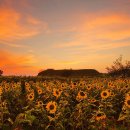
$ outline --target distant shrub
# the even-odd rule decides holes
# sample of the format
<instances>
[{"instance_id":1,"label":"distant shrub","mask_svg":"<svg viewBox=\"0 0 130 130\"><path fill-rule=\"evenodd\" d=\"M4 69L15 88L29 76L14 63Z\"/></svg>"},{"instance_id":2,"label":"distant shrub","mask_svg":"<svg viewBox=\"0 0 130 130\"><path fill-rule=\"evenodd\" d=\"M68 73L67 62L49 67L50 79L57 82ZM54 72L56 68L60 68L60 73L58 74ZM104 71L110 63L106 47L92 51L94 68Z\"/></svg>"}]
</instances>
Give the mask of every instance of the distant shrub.
<instances>
[{"instance_id":1,"label":"distant shrub","mask_svg":"<svg viewBox=\"0 0 130 130\"><path fill-rule=\"evenodd\" d=\"M3 72L4 71L0 70L0 76L2 76Z\"/></svg>"},{"instance_id":2,"label":"distant shrub","mask_svg":"<svg viewBox=\"0 0 130 130\"><path fill-rule=\"evenodd\" d=\"M109 75L114 76L129 77L130 77L130 61L126 61L124 64L122 60L122 54L120 57L116 59L113 63L113 65L110 65L112 66L106 68L108 72Z\"/></svg>"}]
</instances>

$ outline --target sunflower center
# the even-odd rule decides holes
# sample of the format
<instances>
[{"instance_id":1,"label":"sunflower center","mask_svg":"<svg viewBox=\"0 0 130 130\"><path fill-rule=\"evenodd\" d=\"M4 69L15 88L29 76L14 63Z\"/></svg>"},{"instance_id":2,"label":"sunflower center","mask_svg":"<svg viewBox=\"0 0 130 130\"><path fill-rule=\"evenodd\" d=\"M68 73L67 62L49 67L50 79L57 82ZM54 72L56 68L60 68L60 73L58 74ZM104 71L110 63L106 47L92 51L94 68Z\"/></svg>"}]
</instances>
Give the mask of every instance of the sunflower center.
<instances>
[{"instance_id":1,"label":"sunflower center","mask_svg":"<svg viewBox=\"0 0 130 130\"><path fill-rule=\"evenodd\" d=\"M57 96L59 93L57 90L56 92Z\"/></svg>"},{"instance_id":2,"label":"sunflower center","mask_svg":"<svg viewBox=\"0 0 130 130\"><path fill-rule=\"evenodd\" d=\"M103 115L100 113L96 115L99 117L101 117Z\"/></svg>"},{"instance_id":3,"label":"sunflower center","mask_svg":"<svg viewBox=\"0 0 130 130\"><path fill-rule=\"evenodd\" d=\"M40 100L39 104L41 105L42 103Z\"/></svg>"},{"instance_id":4,"label":"sunflower center","mask_svg":"<svg viewBox=\"0 0 130 130\"><path fill-rule=\"evenodd\" d=\"M31 94L30 96L30 100L32 98Z\"/></svg>"},{"instance_id":5,"label":"sunflower center","mask_svg":"<svg viewBox=\"0 0 130 130\"><path fill-rule=\"evenodd\" d=\"M54 109L54 105L50 105L50 110L53 110Z\"/></svg>"},{"instance_id":6,"label":"sunflower center","mask_svg":"<svg viewBox=\"0 0 130 130\"><path fill-rule=\"evenodd\" d=\"M107 96L107 93L105 92L104 91L103 96Z\"/></svg>"},{"instance_id":7,"label":"sunflower center","mask_svg":"<svg viewBox=\"0 0 130 130\"><path fill-rule=\"evenodd\" d=\"M85 96L84 92L80 92L80 94L81 96Z\"/></svg>"},{"instance_id":8,"label":"sunflower center","mask_svg":"<svg viewBox=\"0 0 130 130\"><path fill-rule=\"evenodd\" d=\"M76 85L76 83L73 84Z\"/></svg>"},{"instance_id":9,"label":"sunflower center","mask_svg":"<svg viewBox=\"0 0 130 130\"><path fill-rule=\"evenodd\" d=\"M128 99L127 104L130 105L130 100L129 101Z\"/></svg>"}]
</instances>

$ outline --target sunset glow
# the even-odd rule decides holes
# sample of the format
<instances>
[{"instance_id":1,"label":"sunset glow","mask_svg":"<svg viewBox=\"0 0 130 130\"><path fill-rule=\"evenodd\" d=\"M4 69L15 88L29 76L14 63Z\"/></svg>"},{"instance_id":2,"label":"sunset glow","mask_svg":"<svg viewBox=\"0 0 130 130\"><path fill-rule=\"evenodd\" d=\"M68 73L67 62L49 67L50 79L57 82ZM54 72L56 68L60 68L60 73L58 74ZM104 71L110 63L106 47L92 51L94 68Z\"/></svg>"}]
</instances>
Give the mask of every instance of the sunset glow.
<instances>
[{"instance_id":1,"label":"sunset glow","mask_svg":"<svg viewBox=\"0 0 130 130\"><path fill-rule=\"evenodd\" d=\"M113 63L113 61L121 55L123 55L124 60L130 60L130 0L64 0L0 0L0 65L0 69L4 71L4 75L36 75L41 70L50 68L57 69L85 69L90 68L98 70L100 72L106 72L105 68Z\"/></svg>"}]
</instances>

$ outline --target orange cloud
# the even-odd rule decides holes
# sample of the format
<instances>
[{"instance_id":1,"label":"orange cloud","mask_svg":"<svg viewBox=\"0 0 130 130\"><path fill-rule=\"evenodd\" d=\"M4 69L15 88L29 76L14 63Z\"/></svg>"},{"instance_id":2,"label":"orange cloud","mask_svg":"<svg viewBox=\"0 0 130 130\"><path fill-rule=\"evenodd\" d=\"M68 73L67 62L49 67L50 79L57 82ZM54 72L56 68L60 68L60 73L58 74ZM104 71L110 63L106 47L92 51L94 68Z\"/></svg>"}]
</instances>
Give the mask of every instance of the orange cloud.
<instances>
[{"instance_id":1,"label":"orange cloud","mask_svg":"<svg viewBox=\"0 0 130 130\"><path fill-rule=\"evenodd\" d=\"M89 29L87 28L92 29L99 27L115 25L118 26L116 25L129 24L130 22L130 17L126 15L122 14L106 14L102 16L103 15L97 15L99 14L94 15L96 14L92 15L94 14L90 15L90 16L86 18L86 21L83 26L86 28L84 29Z\"/></svg>"},{"instance_id":2,"label":"orange cloud","mask_svg":"<svg viewBox=\"0 0 130 130\"><path fill-rule=\"evenodd\" d=\"M39 67L34 66L36 65L33 66L32 64L35 64L37 62L35 57L33 56L35 55L30 54L32 55L28 54L26 55L22 55L18 54L20 55L7 51L5 51L1 50L0 61L1 61L0 64L0 69L2 69L3 70L5 75L9 75L7 74L12 75L10 74L14 75L13 74L19 75L20 73L21 75L32 74L32 75L36 74L37 71L38 73Z\"/></svg>"},{"instance_id":3,"label":"orange cloud","mask_svg":"<svg viewBox=\"0 0 130 130\"><path fill-rule=\"evenodd\" d=\"M7 7L2 6L0 9L0 41L7 40L8 38L8 41L15 41L21 39L23 39L34 36L42 32L44 32L46 31L48 27L46 26L48 26L46 22L42 21L39 20L30 15L23 15L22 13L18 12L10 7L7 8ZM2 44L7 44L4 42L2 42ZM9 42L8 44L10 44Z\"/></svg>"},{"instance_id":4,"label":"orange cloud","mask_svg":"<svg viewBox=\"0 0 130 130\"><path fill-rule=\"evenodd\" d=\"M83 32L84 33L90 37L87 38L103 39L114 40L118 40L128 38L130 33L130 17L129 15L121 14L109 14L101 15L96 14L92 15L91 17L91 15L88 17L84 19L87 19L83 23L81 27L79 27L79 31L81 32L81 36Z\"/></svg>"},{"instance_id":5,"label":"orange cloud","mask_svg":"<svg viewBox=\"0 0 130 130\"><path fill-rule=\"evenodd\" d=\"M117 14L107 14L100 16L102 15L94 14L89 15L85 16L83 16L82 21L77 27L76 33L73 33L71 41L63 42L64 43L55 44L54 47L63 48L71 48L73 51L73 47L78 47L78 49L76 48L74 49L80 50L78 51L85 50L100 50L118 48L123 47L130 46L130 45L129 41L122 40L125 39L130 38L130 17L129 15Z\"/></svg>"}]
</instances>

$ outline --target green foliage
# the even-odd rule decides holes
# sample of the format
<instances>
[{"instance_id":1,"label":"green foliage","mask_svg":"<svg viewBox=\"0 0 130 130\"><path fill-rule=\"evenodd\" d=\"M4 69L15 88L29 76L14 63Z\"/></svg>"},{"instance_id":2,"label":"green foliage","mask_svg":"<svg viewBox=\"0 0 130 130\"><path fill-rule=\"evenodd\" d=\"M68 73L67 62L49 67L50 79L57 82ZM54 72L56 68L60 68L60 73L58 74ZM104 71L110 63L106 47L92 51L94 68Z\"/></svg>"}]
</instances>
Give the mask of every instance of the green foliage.
<instances>
[{"instance_id":1,"label":"green foliage","mask_svg":"<svg viewBox=\"0 0 130 130\"><path fill-rule=\"evenodd\" d=\"M53 79L43 80L39 81L39 79L31 80L22 79L22 76L18 82L11 81L7 80L3 80L0 84L0 129L4 130L113 130L111 129L118 130L127 130L130 126L130 105L128 101L130 100L130 78L123 79L118 77L114 79L112 78L91 78L71 79L61 80ZM107 92L104 94L102 93ZM53 109L53 111L50 110Z\"/></svg>"}]
</instances>

